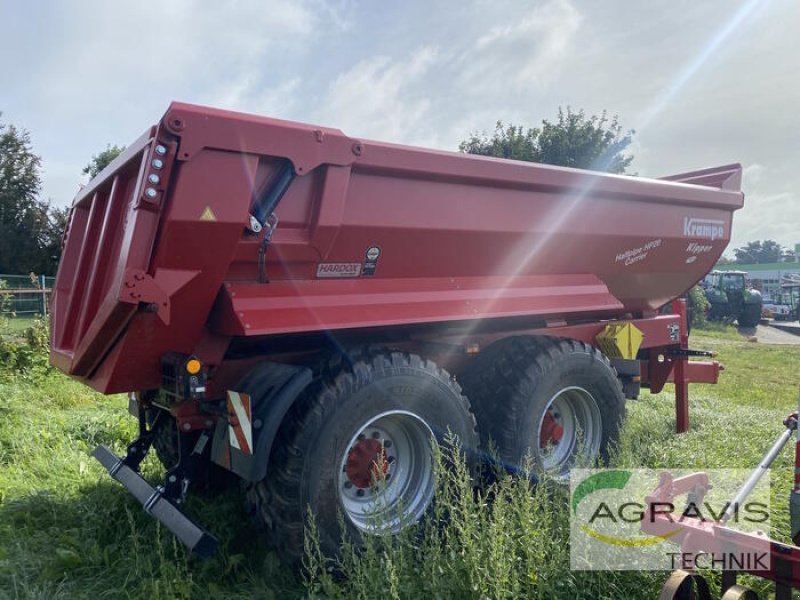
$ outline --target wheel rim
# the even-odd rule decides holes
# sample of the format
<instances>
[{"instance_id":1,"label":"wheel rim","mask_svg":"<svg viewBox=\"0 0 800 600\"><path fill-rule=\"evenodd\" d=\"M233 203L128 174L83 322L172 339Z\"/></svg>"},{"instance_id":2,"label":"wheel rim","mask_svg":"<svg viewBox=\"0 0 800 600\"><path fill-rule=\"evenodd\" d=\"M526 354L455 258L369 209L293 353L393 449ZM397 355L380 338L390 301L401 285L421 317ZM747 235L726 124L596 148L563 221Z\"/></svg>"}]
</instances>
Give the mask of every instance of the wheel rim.
<instances>
[{"instance_id":1,"label":"wheel rim","mask_svg":"<svg viewBox=\"0 0 800 600\"><path fill-rule=\"evenodd\" d=\"M359 530L375 533L395 533L404 527L420 519L432 500L435 482L433 464L432 431L423 419L411 412L398 410L380 414L361 426L351 439L341 459L337 483L340 501L347 517Z\"/></svg>"},{"instance_id":2,"label":"wheel rim","mask_svg":"<svg viewBox=\"0 0 800 600\"><path fill-rule=\"evenodd\" d=\"M539 422L537 451L541 468L559 475L564 474L574 463L578 457L592 460L598 455L602 436L602 425L600 411L595 399L588 391L580 387L569 387L561 390L553 396Z\"/></svg>"}]
</instances>

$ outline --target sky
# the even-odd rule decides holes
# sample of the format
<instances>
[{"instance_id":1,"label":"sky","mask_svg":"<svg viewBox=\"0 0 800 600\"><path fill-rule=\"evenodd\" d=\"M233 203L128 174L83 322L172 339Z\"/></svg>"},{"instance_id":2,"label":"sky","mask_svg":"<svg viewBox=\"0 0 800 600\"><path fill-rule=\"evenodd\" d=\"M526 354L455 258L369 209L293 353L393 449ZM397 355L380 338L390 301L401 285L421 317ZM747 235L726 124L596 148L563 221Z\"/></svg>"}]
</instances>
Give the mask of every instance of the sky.
<instances>
[{"instance_id":1,"label":"sky","mask_svg":"<svg viewBox=\"0 0 800 600\"><path fill-rule=\"evenodd\" d=\"M792 249L800 240L800 8L798 0L517 0L405 1L349 0L140 0L123 3L95 0L0 0L0 110L3 121L29 130L35 152L43 158L43 195L59 206L68 205L85 178L80 171L106 144L129 144L161 116L173 99L341 128L350 136L454 150L472 131L492 131L497 120L530 126L556 117L559 106L618 115L622 127L635 130L631 171L641 176L655 177L738 161L744 166L745 208L735 214L731 249L752 240L772 239Z\"/></svg>"}]
</instances>

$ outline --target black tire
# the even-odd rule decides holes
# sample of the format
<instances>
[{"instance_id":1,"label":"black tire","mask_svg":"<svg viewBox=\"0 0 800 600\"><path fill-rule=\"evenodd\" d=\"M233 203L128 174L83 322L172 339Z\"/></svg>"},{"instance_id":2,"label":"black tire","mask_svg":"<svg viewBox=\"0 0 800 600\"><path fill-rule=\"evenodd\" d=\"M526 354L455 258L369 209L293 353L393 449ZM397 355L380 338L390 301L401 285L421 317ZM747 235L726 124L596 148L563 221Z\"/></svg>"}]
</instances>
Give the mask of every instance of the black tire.
<instances>
[{"instance_id":1,"label":"black tire","mask_svg":"<svg viewBox=\"0 0 800 600\"><path fill-rule=\"evenodd\" d=\"M578 458L591 461L598 457L606 459L610 445L617 437L625 412L625 399L621 384L607 358L595 348L575 340L540 337L512 337L500 341L488 348L486 358L477 362L463 380L465 392L470 399L476 415L483 446L493 443L506 470L514 472L524 467L529 456L533 461L533 468L564 479Z\"/></svg>"},{"instance_id":2,"label":"black tire","mask_svg":"<svg viewBox=\"0 0 800 600\"><path fill-rule=\"evenodd\" d=\"M759 304L745 304L739 317L738 318L738 322L741 327L749 327L747 328L756 327L759 323L761 318L762 306Z\"/></svg>"},{"instance_id":3,"label":"black tire","mask_svg":"<svg viewBox=\"0 0 800 600\"><path fill-rule=\"evenodd\" d=\"M290 410L273 445L268 474L264 480L248 487L247 498L251 513L265 525L268 539L288 562L297 562L303 556L304 534L308 506L312 508L322 550L328 557L336 554L344 533L357 544L367 528L358 516L359 502L354 495L360 491L373 494L375 487L364 487L350 470L357 448L369 443L376 431L389 431L375 436L383 445L392 435L390 425L395 425L397 461L389 463L391 448L386 444L381 451L386 458L385 503L391 506L394 490L407 490L408 496L394 505L403 515L394 520L396 512L386 512L386 532L393 533L422 517L429 509L433 487L432 437L441 441L449 430L457 436L463 448L476 448L478 443L475 420L467 400L449 374L433 363L414 355L393 352L375 355L352 364L334 358ZM407 439L417 440L421 445L402 452L402 428L408 426ZM375 459L367 457L367 473L377 473ZM346 531L341 532L338 517L341 513ZM404 468L416 475L405 480Z\"/></svg>"},{"instance_id":4,"label":"black tire","mask_svg":"<svg viewBox=\"0 0 800 600\"><path fill-rule=\"evenodd\" d=\"M175 417L161 410L156 421L154 416L151 420L151 424L154 434L152 446L161 464L168 470L176 465L179 459L178 436L178 431Z\"/></svg>"},{"instance_id":5,"label":"black tire","mask_svg":"<svg viewBox=\"0 0 800 600\"><path fill-rule=\"evenodd\" d=\"M716 303L711 303L710 306L708 316L708 320L714 322L732 322L732 318L730 316L730 308L728 304Z\"/></svg>"}]
</instances>

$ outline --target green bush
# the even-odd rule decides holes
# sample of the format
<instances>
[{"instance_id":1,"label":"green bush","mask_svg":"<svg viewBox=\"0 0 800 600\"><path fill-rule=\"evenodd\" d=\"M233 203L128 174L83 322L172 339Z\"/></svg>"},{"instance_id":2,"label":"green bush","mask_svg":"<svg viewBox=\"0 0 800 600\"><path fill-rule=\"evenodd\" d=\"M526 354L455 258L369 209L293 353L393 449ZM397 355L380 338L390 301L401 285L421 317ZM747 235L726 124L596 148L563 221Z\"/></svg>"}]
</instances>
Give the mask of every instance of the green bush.
<instances>
[{"instance_id":1,"label":"green bush","mask_svg":"<svg viewBox=\"0 0 800 600\"><path fill-rule=\"evenodd\" d=\"M706 326L708 322L707 317L710 305L703 290L699 285L695 285L689 292L687 296L688 300L687 304L692 327L701 327Z\"/></svg>"},{"instance_id":2,"label":"green bush","mask_svg":"<svg viewBox=\"0 0 800 600\"><path fill-rule=\"evenodd\" d=\"M49 372L49 326L46 320L37 319L28 327L21 332L12 330L7 321L0 322L0 379L13 380L21 378L31 380L39 378Z\"/></svg>"},{"instance_id":3,"label":"green bush","mask_svg":"<svg viewBox=\"0 0 800 600\"><path fill-rule=\"evenodd\" d=\"M11 294L3 291L9 288L7 281L0 279L0 332L8 325L8 319L6 315L11 313Z\"/></svg>"}]
</instances>

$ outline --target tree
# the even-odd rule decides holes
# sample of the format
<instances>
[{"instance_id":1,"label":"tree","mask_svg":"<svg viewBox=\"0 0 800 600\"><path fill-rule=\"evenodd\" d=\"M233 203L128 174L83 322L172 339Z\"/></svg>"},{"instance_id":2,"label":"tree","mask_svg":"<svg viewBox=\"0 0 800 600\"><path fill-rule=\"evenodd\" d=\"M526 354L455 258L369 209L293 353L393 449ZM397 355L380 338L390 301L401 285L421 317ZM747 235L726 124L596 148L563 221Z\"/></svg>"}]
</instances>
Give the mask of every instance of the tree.
<instances>
[{"instance_id":1,"label":"tree","mask_svg":"<svg viewBox=\"0 0 800 600\"><path fill-rule=\"evenodd\" d=\"M584 111L573 112L568 106L566 110L559 109L557 122L543 120L541 128L525 128L514 124L504 125L502 121L497 121L494 135L490 138L484 133L474 133L458 145L461 152L505 158L617 173L624 173L633 160L633 156L624 153L631 142L634 131L630 130L624 134L616 116L609 118L605 112L587 118Z\"/></svg>"},{"instance_id":2,"label":"tree","mask_svg":"<svg viewBox=\"0 0 800 600\"><path fill-rule=\"evenodd\" d=\"M755 241L747 243L745 246L735 249L736 263L741 264L757 264L774 263L779 262L785 251L781 245L772 240L766 240L764 241Z\"/></svg>"},{"instance_id":3,"label":"tree","mask_svg":"<svg viewBox=\"0 0 800 600\"><path fill-rule=\"evenodd\" d=\"M42 257L36 242L46 226L46 215L37 199L41 185L40 172L41 158L33 153L28 132L0 122L0 273L20 273L38 269Z\"/></svg>"},{"instance_id":4,"label":"tree","mask_svg":"<svg viewBox=\"0 0 800 600\"><path fill-rule=\"evenodd\" d=\"M93 156L91 160L84 168L82 172L89 175L90 179L94 178L98 174L121 153L125 150L125 146L119 147L116 145L107 144L106 149Z\"/></svg>"},{"instance_id":5,"label":"tree","mask_svg":"<svg viewBox=\"0 0 800 600\"><path fill-rule=\"evenodd\" d=\"M716 263L714 268L716 269L719 266L729 265L735 263L735 260L729 258L725 256L721 256Z\"/></svg>"},{"instance_id":6,"label":"tree","mask_svg":"<svg viewBox=\"0 0 800 600\"><path fill-rule=\"evenodd\" d=\"M497 121L494 135L490 139L484 134L473 133L470 138L461 142L459 148L460 152L517 160L537 162L539 157L537 143L540 130L530 128L526 130L519 126L512 125L504 126L501 121Z\"/></svg>"},{"instance_id":7,"label":"tree","mask_svg":"<svg viewBox=\"0 0 800 600\"><path fill-rule=\"evenodd\" d=\"M29 133L12 125L0 122L0 273L30 273L54 275L61 252L61 238L66 223L67 209L55 209L49 202L39 199L41 184L41 158L33 152Z\"/></svg>"}]
</instances>

